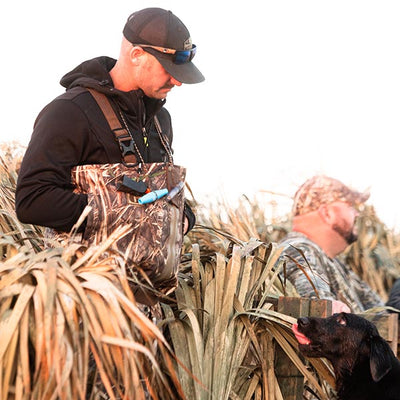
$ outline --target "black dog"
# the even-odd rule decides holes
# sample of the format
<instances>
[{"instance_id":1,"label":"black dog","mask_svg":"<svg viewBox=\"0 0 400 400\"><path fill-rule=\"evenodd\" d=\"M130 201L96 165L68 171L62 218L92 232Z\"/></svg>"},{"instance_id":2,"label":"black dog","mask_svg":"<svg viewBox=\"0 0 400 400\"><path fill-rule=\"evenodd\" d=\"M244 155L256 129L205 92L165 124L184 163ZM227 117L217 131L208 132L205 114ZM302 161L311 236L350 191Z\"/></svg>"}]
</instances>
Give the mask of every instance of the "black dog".
<instances>
[{"instance_id":1,"label":"black dog","mask_svg":"<svg viewBox=\"0 0 400 400\"><path fill-rule=\"evenodd\" d=\"M299 318L293 326L293 330L300 345L299 349L304 356L311 357L325 357L331 362L335 372L336 380L336 388L339 400L400 400L400 363L387 343L379 334L375 326L367 320L354 314L340 313L327 318Z\"/></svg>"}]
</instances>

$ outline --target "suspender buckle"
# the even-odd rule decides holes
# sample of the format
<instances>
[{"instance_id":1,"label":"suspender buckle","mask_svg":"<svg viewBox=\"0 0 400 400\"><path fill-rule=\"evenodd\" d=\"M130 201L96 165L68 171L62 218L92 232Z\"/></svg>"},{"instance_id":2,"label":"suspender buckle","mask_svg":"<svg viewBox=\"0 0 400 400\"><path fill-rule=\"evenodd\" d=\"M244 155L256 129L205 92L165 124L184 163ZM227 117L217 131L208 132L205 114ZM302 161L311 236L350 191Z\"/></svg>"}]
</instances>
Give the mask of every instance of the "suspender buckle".
<instances>
[{"instance_id":1,"label":"suspender buckle","mask_svg":"<svg viewBox=\"0 0 400 400\"><path fill-rule=\"evenodd\" d=\"M119 141L120 147L122 154L123 157L130 154L135 154L134 143L133 145L133 140L130 140L126 141Z\"/></svg>"}]
</instances>

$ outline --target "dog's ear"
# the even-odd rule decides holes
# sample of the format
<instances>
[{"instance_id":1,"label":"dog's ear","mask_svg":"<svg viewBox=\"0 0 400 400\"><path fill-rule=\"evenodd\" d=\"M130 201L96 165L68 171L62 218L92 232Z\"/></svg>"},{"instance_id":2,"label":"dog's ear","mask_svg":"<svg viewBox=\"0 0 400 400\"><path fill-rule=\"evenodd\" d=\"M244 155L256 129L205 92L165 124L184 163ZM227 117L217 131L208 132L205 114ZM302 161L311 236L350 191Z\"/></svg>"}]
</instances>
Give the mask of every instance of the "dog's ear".
<instances>
[{"instance_id":1,"label":"dog's ear","mask_svg":"<svg viewBox=\"0 0 400 400\"><path fill-rule=\"evenodd\" d=\"M379 336L374 336L371 338L370 361L370 369L373 380L376 382L380 381L392 368L391 349L384 339Z\"/></svg>"}]
</instances>

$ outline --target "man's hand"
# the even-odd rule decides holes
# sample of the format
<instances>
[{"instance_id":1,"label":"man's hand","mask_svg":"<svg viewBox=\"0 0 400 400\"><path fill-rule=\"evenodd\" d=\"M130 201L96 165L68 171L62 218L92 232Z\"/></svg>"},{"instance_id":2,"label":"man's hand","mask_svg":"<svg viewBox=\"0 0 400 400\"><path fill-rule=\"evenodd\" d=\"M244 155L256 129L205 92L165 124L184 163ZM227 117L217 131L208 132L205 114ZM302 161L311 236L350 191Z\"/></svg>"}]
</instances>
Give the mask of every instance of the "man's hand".
<instances>
[{"instance_id":1,"label":"man's hand","mask_svg":"<svg viewBox=\"0 0 400 400\"><path fill-rule=\"evenodd\" d=\"M188 231L189 227L189 221L187 217L185 216L184 215L183 229L183 233L185 236Z\"/></svg>"}]
</instances>

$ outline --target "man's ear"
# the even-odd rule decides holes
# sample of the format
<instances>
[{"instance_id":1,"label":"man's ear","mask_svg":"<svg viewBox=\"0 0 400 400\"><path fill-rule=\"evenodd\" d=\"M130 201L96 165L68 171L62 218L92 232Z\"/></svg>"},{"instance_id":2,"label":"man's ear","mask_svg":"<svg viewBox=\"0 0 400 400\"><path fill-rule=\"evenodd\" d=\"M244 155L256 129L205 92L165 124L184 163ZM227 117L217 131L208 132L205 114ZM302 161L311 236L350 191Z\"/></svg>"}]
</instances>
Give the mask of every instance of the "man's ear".
<instances>
[{"instance_id":1,"label":"man's ear","mask_svg":"<svg viewBox=\"0 0 400 400\"><path fill-rule=\"evenodd\" d=\"M138 65L143 57L145 52L144 51L141 47L137 46L133 46L130 51L130 54L129 52L131 62L135 65Z\"/></svg>"},{"instance_id":2,"label":"man's ear","mask_svg":"<svg viewBox=\"0 0 400 400\"><path fill-rule=\"evenodd\" d=\"M330 225L332 223L334 215L333 214L333 210L328 206L330 205L323 204L319 206L318 210L318 214L321 219L326 223Z\"/></svg>"}]
</instances>

